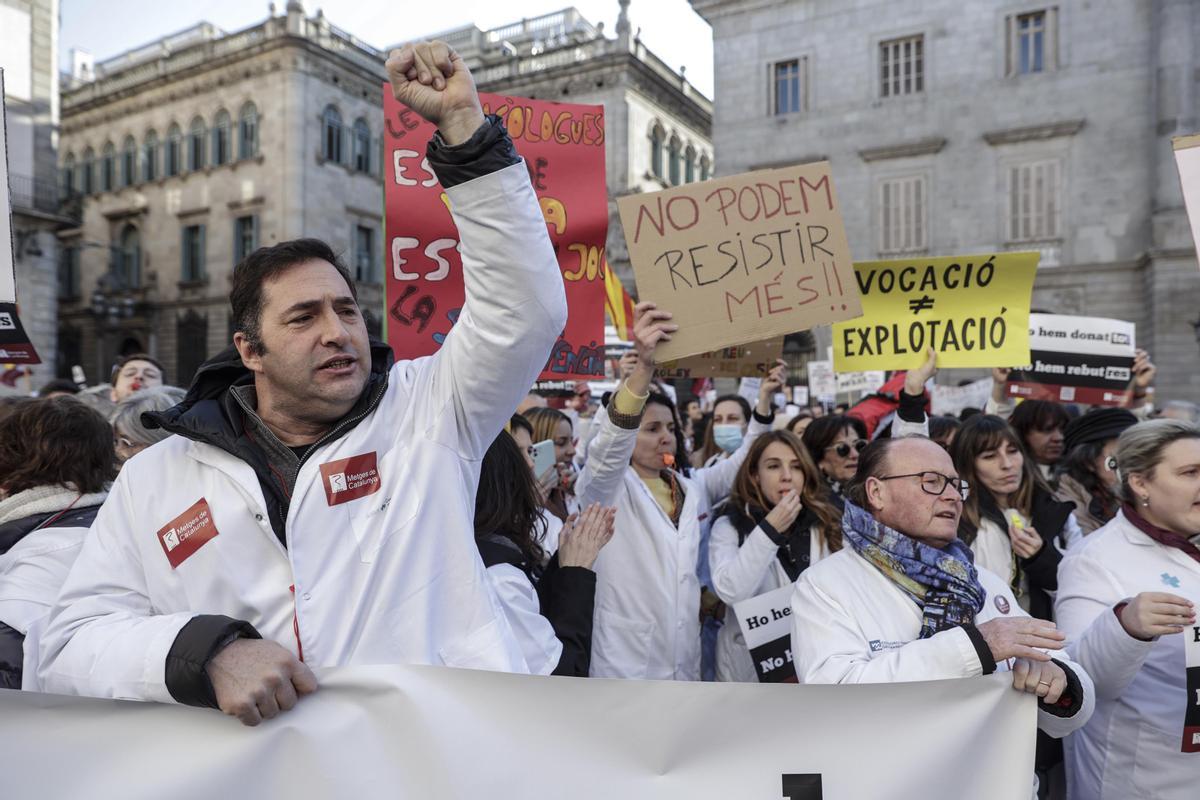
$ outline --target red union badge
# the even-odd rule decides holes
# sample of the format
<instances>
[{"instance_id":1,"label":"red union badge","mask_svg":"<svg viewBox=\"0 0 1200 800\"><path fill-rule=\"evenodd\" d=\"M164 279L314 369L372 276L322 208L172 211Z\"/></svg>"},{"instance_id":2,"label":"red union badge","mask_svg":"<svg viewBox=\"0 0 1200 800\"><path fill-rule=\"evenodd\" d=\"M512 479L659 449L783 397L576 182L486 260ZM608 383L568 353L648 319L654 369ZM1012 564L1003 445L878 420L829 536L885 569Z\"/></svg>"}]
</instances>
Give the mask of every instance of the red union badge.
<instances>
[{"instance_id":1,"label":"red union badge","mask_svg":"<svg viewBox=\"0 0 1200 800\"><path fill-rule=\"evenodd\" d=\"M158 539L173 570L207 542L219 535L206 499L202 498L158 531Z\"/></svg>"},{"instance_id":2,"label":"red union badge","mask_svg":"<svg viewBox=\"0 0 1200 800\"><path fill-rule=\"evenodd\" d=\"M381 489L381 481L377 465L377 455L375 451L320 465L320 471L328 505L332 506L373 494Z\"/></svg>"}]
</instances>

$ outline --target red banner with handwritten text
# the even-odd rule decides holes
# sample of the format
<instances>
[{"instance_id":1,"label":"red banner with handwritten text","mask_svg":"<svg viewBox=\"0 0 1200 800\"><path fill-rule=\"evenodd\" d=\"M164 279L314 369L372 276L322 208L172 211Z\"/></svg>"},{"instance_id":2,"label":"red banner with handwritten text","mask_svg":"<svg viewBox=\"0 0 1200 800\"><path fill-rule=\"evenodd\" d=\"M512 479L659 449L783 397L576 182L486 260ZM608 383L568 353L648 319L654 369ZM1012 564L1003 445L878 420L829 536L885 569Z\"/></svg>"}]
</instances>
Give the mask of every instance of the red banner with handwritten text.
<instances>
[{"instance_id":1,"label":"red banner with handwritten text","mask_svg":"<svg viewBox=\"0 0 1200 800\"><path fill-rule=\"evenodd\" d=\"M603 107L552 102L481 93L485 113L495 113L503 119L529 171L559 263L566 290L569 319L547 361L542 380L585 379L604 375L604 256L608 215L606 189ZM386 206L388 342L400 360L433 354L441 345L461 311L465 295L458 237L444 192L423 154L435 128L397 101L386 83L383 88L385 120L385 202Z\"/></svg>"}]
</instances>

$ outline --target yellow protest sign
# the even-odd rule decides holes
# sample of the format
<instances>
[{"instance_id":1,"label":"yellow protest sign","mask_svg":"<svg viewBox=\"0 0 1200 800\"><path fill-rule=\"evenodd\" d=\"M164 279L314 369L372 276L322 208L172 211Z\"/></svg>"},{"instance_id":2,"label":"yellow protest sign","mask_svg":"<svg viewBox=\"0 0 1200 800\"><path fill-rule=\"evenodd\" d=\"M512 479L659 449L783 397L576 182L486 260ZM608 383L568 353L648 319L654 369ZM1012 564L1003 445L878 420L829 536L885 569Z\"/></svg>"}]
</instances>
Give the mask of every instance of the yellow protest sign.
<instances>
[{"instance_id":1,"label":"yellow protest sign","mask_svg":"<svg viewBox=\"0 0 1200 800\"><path fill-rule=\"evenodd\" d=\"M783 338L779 337L770 340L726 348L716 351L660 363L655 372L656 377L667 379L689 379L723 377L766 377L782 354Z\"/></svg>"},{"instance_id":2,"label":"yellow protest sign","mask_svg":"<svg viewBox=\"0 0 1200 800\"><path fill-rule=\"evenodd\" d=\"M671 312L681 329L657 348L660 359L670 360L754 342L860 315L861 310L847 241L827 162L822 162L690 184L655 193L629 195L617 201L640 298Z\"/></svg>"},{"instance_id":3,"label":"yellow protest sign","mask_svg":"<svg viewBox=\"0 0 1200 800\"><path fill-rule=\"evenodd\" d=\"M938 367L990 367L1029 363L1029 301L1040 254L1034 252L1022 252L855 263L856 286L861 292L863 317L833 326L835 368L840 372L880 369L894 370L915 368L924 361L926 348L933 347L938 353Z\"/></svg>"}]
</instances>

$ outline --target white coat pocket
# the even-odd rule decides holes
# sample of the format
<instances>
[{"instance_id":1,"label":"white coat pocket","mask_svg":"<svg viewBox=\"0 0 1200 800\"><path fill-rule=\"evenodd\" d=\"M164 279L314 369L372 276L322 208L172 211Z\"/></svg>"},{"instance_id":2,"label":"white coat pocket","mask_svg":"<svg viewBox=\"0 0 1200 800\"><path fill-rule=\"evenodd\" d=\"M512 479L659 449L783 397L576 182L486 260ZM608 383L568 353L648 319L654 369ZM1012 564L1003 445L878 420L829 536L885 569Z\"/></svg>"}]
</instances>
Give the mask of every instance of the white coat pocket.
<instances>
[{"instance_id":1,"label":"white coat pocket","mask_svg":"<svg viewBox=\"0 0 1200 800\"><path fill-rule=\"evenodd\" d=\"M638 679L647 677L651 647L655 626L652 621L637 621L620 616L601 606L596 613L590 674L594 677L629 678Z\"/></svg>"},{"instance_id":2,"label":"white coat pocket","mask_svg":"<svg viewBox=\"0 0 1200 800\"><path fill-rule=\"evenodd\" d=\"M386 490L356 501L349 510L351 526L358 544L362 563L373 563L392 536L410 524L417 515L420 503L415 493L401 491L388 486Z\"/></svg>"},{"instance_id":3,"label":"white coat pocket","mask_svg":"<svg viewBox=\"0 0 1200 800\"><path fill-rule=\"evenodd\" d=\"M468 669L475 669L505 672L515 671L510 653L510 648L503 637L500 624L495 619L439 649L439 656L445 666Z\"/></svg>"}]
</instances>

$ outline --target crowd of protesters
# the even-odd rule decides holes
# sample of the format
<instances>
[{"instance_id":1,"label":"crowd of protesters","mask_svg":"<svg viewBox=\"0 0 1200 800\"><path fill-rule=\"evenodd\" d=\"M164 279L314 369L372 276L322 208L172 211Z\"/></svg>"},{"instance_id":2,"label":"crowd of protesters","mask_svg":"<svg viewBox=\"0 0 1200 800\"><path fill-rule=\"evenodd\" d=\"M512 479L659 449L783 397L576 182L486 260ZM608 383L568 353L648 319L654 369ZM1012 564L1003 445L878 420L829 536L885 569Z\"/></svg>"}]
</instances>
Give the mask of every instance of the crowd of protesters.
<instances>
[{"instance_id":1,"label":"crowd of protesters","mask_svg":"<svg viewBox=\"0 0 1200 800\"><path fill-rule=\"evenodd\" d=\"M785 416L773 400L790 377L782 361L763 378L754 403L738 394L696 398L655 378L656 348L677 333L670 311L645 302L636 306L632 348L617 367L618 388L593 404L585 387L564 404L530 391L567 316L560 273L528 175L499 119L483 115L468 72L445 46L424 44L395 52L387 67L398 99L440 127L427 152L460 229L467 298L457 325L436 356L395 364L385 344L369 339L348 272L328 246L306 238L259 249L238 265L230 293L235 333L230 347L201 367L187 391L163 385L163 366L144 353L123 358L102 389L54 381L33 398L6 398L0 408L0 687L215 707L251 726L275 716L319 688L312 668L364 663L418 663L539 674L633 679L755 681L758 674L730 606L791 585L795 676L800 683L902 682L1011 672L1013 689L1038 696L1037 790L1044 796L1193 797L1200 764L1179 749L1187 706L1184 641L1200 601L1200 434L1194 405L1150 403L1154 365L1139 351L1128 408L1080 409L1038 399L1010 405L1001 369L988 405L954 418L927 414L937 356L901 376L890 419L868 409L808 407Z\"/></svg>"}]
</instances>

